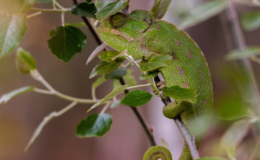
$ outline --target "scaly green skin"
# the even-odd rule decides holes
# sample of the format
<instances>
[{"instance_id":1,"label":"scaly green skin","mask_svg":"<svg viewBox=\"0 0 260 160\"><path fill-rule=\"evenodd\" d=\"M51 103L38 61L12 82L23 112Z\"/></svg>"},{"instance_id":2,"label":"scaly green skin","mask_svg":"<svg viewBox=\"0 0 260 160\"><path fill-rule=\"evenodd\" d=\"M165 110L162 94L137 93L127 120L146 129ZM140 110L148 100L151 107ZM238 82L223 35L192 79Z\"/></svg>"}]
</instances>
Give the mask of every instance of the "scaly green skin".
<instances>
[{"instance_id":1,"label":"scaly green skin","mask_svg":"<svg viewBox=\"0 0 260 160\"><path fill-rule=\"evenodd\" d=\"M145 153L143 157L143 160L159 160L157 159L164 160L172 160L172 158L171 154L168 149L162 146L155 146L150 148L145 152Z\"/></svg>"},{"instance_id":2,"label":"scaly green skin","mask_svg":"<svg viewBox=\"0 0 260 160\"><path fill-rule=\"evenodd\" d=\"M168 109L175 116L167 118L177 118L178 114L187 128L190 134L195 136L196 144L197 148L198 148L208 125L210 120L213 103L213 97L211 79L210 74L206 60L200 49L194 41L183 31L179 29L174 25L165 21L159 20L154 20L151 12L139 10L135 10L129 15L124 15L119 13L104 20L102 22L98 29L98 31L102 39L111 47L121 52L127 49L127 53L133 56L134 59L143 59L148 60L153 56L162 54L167 55L171 55L172 59L170 63L167 67L160 69L167 86L168 87L176 85L187 88L193 88L197 89L197 95L196 103L190 104L180 102L176 105L172 103L164 109L164 113ZM182 160L187 160L192 159L190 155L189 150L186 144L184 144L183 151L180 158Z\"/></svg>"}]
</instances>

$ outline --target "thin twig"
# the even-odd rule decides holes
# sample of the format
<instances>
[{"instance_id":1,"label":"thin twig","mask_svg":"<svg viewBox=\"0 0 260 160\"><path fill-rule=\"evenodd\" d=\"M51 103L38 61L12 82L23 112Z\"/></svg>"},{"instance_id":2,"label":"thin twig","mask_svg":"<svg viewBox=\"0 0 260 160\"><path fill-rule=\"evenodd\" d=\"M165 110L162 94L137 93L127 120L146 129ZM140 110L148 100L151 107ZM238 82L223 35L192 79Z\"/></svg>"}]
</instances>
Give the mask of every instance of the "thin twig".
<instances>
[{"instance_id":1,"label":"thin twig","mask_svg":"<svg viewBox=\"0 0 260 160\"><path fill-rule=\"evenodd\" d=\"M62 26L65 26L65 12L62 12L61 15L61 22Z\"/></svg>"},{"instance_id":2,"label":"thin twig","mask_svg":"<svg viewBox=\"0 0 260 160\"><path fill-rule=\"evenodd\" d=\"M56 0L52 0L53 2L53 9L56 10Z\"/></svg>"},{"instance_id":3,"label":"thin twig","mask_svg":"<svg viewBox=\"0 0 260 160\"><path fill-rule=\"evenodd\" d=\"M94 104L98 102L98 99L84 99L72 97L59 92L54 89L40 74L37 70L32 70L31 73L32 77L36 80L42 83L48 90L46 90L35 88L34 91L39 93L46 94L50 94L55 95L61 98L74 102L88 104ZM107 101L106 103L111 103L111 101Z\"/></svg>"},{"instance_id":4,"label":"thin twig","mask_svg":"<svg viewBox=\"0 0 260 160\"><path fill-rule=\"evenodd\" d=\"M40 11L29 15L25 18L28 18L26 19L34 17L43 13Z\"/></svg>"},{"instance_id":5,"label":"thin twig","mask_svg":"<svg viewBox=\"0 0 260 160\"><path fill-rule=\"evenodd\" d=\"M60 9L65 10L67 9L65 8L56 1L55 2L55 3Z\"/></svg>"},{"instance_id":6,"label":"thin twig","mask_svg":"<svg viewBox=\"0 0 260 160\"><path fill-rule=\"evenodd\" d=\"M198 151L194 142L194 138L189 134L183 122L182 122L180 117L174 120L181 133L187 144L189 148L191 156L192 156L193 160L195 160L199 158L200 158Z\"/></svg>"},{"instance_id":7,"label":"thin twig","mask_svg":"<svg viewBox=\"0 0 260 160\"><path fill-rule=\"evenodd\" d=\"M180 117L176 118L178 119L173 119L175 122L182 135L188 146L190 151L191 157L192 155L193 160L195 160L199 158L200 158L198 151L194 142L195 137L194 139L191 135L190 135L187 129L182 121ZM171 100L168 96L166 99L162 99L162 101L165 105L165 106L169 104L170 102L171 104ZM155 82L156 83L160 82L160 78L158 76L154 78Z\"/></svg>"},{"instance_id":8,"label":"thin twig","mask_svg":"<svg viewBox=\"0 0 260 160\"><path fill-rule=\"evenodd\" d=\"M151 131L151 126L150 128L142 114L141 113L138 108L132 107L131 107L137 117L145 131L149 139L152 146L156 146L157 144L157 143L154 136L153 131ZM120 81L121 85L125 85L126 84L123 78L121 78ZM125 95L130 92L128 91L130 90L126 90L124 91Z\"/></svg>"},{"instance_id":9,"label":"thin twig","mask_svg":"<svg viewBox=\"0 0 260 160\"><path fill-rule=\"evenodd\" d=\"M41 132L44 126L52 119L56 117L60 116L65 113L72 108L78 103L76 102L72 102L72 103L58 112L55 112L55 111L51 113L43 119L43 120L39 125L35 131L29 142L26 147L25 150L26 151L28 150L30 146L35 140L39 135Z\"/></svg>"},{"instance_id":10,"label":"thin twig","mask_svg":"<svg viewBox=\"0 0 260 160\"><path fill-rule=\"evenodd\" d=\"M111 103L107 103L103 108L100 113L100 114L104 114L107 109L109 108L110 104Z\"/></svg>"},{"instance_id":11,"label":"thin twig","mask_svg":"<svg viewBox=\"0 0 260 160\"><path fill-rule=\"evenodd\" d=\"M157 144L154 137L153 133L151 131L149 126L145 120L143 116L137 108L131 107L141 124L145 131L150 141L151 145L156 146ZM88 27L90 31L94 37L98 45L101 45L103 43L98 34L94 28L91 24L89 20L85 17L82 17L82 19L86 24ZM121 85L125 85L125 82L121 77L120 81ZM75 5L78 4L78 1L76 0L72 0ZM125 90L125 94L129 92L129 90Z\"/></svg>"},{"instance_id":12,"label":"thin twig","mask_svg":"<svg viewBox=\"0 0 260 160\"><path fill-rule=\"evenodd\" d=\"M69 9L63 9L65 10L57 9L53 10L55 9L49 9L35 8L31 8L29 9L35 11L48 12L68 12L71 10Z\"/></svg>"},{"instance_id":13,"label":"thin twig","mask_svg":"<svg viewBox=\"0 0 260 160\"><path fill-rule=\"evenodd\" d=\"M132 86L127 88L128 90L131 89L143 87L151 86L151 84L142 84L144 85L140 85Z\"/></svg>"}]
</instances>

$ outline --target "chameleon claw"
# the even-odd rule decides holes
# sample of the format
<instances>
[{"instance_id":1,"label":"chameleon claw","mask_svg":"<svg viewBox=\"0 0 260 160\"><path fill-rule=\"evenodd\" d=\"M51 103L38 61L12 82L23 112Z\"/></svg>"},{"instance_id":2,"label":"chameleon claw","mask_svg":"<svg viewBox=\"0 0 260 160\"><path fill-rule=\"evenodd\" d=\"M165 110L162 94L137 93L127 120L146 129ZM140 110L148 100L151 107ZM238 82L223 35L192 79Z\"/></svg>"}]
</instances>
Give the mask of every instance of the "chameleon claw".
<instances>
[{"instance_id":1,"label":"chameleon claw","mask_svg":"<svg viewBox=\"0 0 260 160\"><path fill-rule=\"evenodd\" d=\"M166 88L166 83L162 81L161 81L156 84L157 88L161 91L165 86Z\"/></svg>"}]
</instances>

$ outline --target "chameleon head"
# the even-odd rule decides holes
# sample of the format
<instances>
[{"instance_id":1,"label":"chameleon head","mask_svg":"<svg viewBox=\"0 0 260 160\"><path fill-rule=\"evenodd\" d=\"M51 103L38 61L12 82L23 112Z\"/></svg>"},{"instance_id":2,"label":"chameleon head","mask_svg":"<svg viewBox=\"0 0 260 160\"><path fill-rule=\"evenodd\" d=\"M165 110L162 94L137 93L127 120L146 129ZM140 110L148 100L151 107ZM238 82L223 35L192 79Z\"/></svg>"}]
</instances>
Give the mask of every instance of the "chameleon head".
<instances>
[{"instance_id":1,"label":"chameleon head","mask_svg":"<svg viewBox=\"0 0 260 160\"><path fill-rule=\"evenodd\" d=\"M134 41L143 33L148 29L153 20L153 15L151 12L143 10L136 10L127 15L120 13L120 12L107 18L103 20L98 28L98 31L102 39L109 45L114 48L118 48L118 47L123 45L124 46L128 44L128 42L130 42Z\"/></svg>"}]
</instances>

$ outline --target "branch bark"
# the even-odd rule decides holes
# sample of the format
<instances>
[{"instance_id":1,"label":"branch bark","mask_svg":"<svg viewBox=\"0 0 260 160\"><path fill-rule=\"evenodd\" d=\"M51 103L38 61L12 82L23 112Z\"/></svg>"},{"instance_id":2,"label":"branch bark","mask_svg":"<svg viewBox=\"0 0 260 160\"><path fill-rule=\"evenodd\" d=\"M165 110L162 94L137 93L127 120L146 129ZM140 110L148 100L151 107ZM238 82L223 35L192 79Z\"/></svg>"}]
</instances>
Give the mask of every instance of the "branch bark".
<instances>
[{"instance_id":1,"label":"branch bark","mask_svg":"<svg viewBox=\"0 0 260 160\"><path fill-rule=\"evenodd\" d=\"M157 144L153 133L153 129L151 127L145 120L145 119L139 110L139 109L132 107L131 107L141 124L145 131L149 139L150 143L152 146L156 146ZM87 17L81 16L82 19L88 27L90 31L94 37L97 43L97 44L101 45L103 43L101 39L96 31L92 25ZM122 77L120 80L121 85L123 85L126 83ZM73 0L74 5L78 4L78 2L77 0ZM129 90L125 90L125 94L129 93Z\"/></svg>"},{"instance_id":2,"label":"branch bark","mask_svg":"<svg viewBox=\"0 0 260 160\"><path fill-rule=\"evenodd\" d=\"M198 151L194 142L194 140L195 138L190 135L187 129L182 121L180 117L176 118L178 119L173 119L175 122L182 135L182 136L186 142L189 148L190 152L191 155L193 160L195 160L199 158L200 158ZM171 104L171 100L168 96L166 99L162 99L162 101L165 105L165 106L169 104L170 102ZM156 83L160 82L160 78L158 76L154 78L155 82Z\"/></svg>"}]
</instances>

